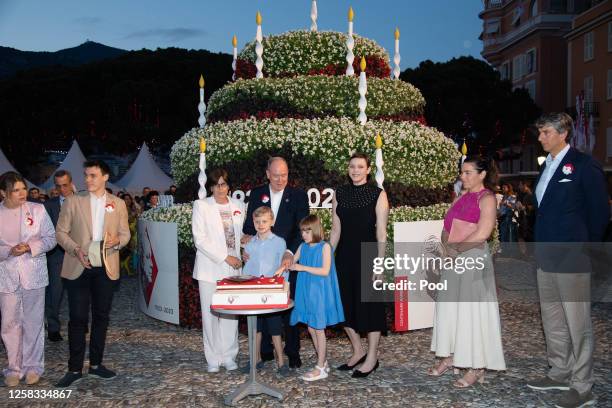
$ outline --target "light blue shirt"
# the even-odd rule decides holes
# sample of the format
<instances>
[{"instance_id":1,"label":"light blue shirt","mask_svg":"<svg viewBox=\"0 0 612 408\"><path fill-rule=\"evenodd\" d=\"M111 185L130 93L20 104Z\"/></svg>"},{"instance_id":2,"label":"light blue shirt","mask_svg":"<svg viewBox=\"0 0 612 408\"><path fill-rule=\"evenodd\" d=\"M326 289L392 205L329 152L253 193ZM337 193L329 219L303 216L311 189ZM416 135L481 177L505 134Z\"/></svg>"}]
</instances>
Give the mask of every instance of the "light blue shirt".
<instances>
[{"instance_id":1,"label":"light blue shirt","mask_svg":"<svg viewBox=\"0 0 612 408\"><path fill-rule=\"evenodd\" d=\"M286 243L284 239L272 233L268 237L262 240L256 234L245 247L245 251L249 254L249 259L244 267L242 272L247 275L271 277L274 273L280 267L282 258L286 250ZM286 272L284 275L286 279Z\"/></svg>"},{"instance_id":2,"label":"light blue shirt","mask_svg":"<svg viewBox=\"0 0 612 408\"><path fill-rule=\"evenodd\" d=\"M548 185L551 179L559 165L570 148L569 143L564 149L560 151L554 159L550 153L548 155L545 162L546 166L541 176L535 191L536 196L539 206L545 193Z\"/></svg>"}]
</instances>

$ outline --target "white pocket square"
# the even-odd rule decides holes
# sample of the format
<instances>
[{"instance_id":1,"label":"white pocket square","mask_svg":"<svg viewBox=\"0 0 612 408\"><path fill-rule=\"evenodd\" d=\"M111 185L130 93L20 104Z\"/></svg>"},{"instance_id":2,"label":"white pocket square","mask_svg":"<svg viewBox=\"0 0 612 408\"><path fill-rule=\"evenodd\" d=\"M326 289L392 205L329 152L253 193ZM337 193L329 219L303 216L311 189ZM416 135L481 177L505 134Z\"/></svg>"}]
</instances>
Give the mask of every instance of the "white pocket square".
<instances>
[{"instance_id":1,"label":"white pocket square","mask_svg":"<svg viewBox=\"0 0 612 408\"><path fill-rule=\"evenodd\" d=\"M560 180L557 182L562 183L571 182L573 180L565 178Z\"/></svg>"}]
</instances>

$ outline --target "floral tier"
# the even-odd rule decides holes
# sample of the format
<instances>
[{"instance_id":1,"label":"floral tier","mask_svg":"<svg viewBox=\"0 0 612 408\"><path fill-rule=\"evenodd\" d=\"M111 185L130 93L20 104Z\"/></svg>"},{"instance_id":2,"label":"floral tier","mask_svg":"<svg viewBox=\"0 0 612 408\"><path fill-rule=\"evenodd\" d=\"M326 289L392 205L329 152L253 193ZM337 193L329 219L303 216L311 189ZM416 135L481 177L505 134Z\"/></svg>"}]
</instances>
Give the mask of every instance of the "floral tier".
<instances>
[{"instance_id":1,"label":"floral tier","mask_svg":"<svg viewBox=\"0 0 612 408\"><path fill-rule=\"evenodd\" d=\"M207 123L245 119L251 116L266 115L268 117L317 118L330 116L345 117L356 119L359 114L358 102L360 96L358 92L358 79L354 77L317 75L291 78L271 78L240 80L227 85L213 94L209 100L207 112ZM369 78L368 83L367 103L366 113L370 119L405 120L415 120L422 116L425 102L419 90L410 84L403 81L395 81L388 78Z\"/></svg>"},{"instance_id":2,"label":"floral tier","mask_svg":"<svg viewBox=\"0 0 612 408\"><path fill-rule=\"evenodd\" d=\"M333 75L343 75L346 68L346 37L344 33L328 31L317 32L305 31L291 31L278 35L270 35L263 38L264 56L264 77L292 77L302 75L324 74ZM389 78L390 74L390 69L388 65L389 56L386 50L374 41L354 34L355 43L354 54L359 57L364 56L368 65L366 72L369 77ZM237 78L254 78L256 70L255 65L256 58L254 41L252 41L239 53L237 64ZM359 72L358 65L360 58L356 58L354 64L355 72Z\"/></svg>"}]
</instances>

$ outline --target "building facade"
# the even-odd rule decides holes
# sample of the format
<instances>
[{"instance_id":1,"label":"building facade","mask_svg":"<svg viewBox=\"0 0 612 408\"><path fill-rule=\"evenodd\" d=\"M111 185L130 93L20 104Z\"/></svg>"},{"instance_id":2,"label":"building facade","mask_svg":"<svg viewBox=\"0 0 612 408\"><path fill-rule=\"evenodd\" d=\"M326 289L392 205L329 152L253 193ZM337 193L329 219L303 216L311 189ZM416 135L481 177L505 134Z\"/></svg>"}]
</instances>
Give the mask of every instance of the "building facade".
<instances>
[{"instance_id":1,"label":"building facade","mask_svg":"<svg viewBox=\"0 0 612 408\"><path fill-rule=\"evenodd\" d=\"M595 143L592 154L597 159L606 165L612 165L612 0L607 0L598 3L578 16L573 21L572 30L566 34L568 53L568 68L566 104L568 112L576 113L576 95L584 94L584 112L587 119L592 115L592 121L595 137Z\"/></svg>"},{"instance_id":2,"label":"building facade","mask_svg":"<svg viewBox=\"0 0 612 408\"><path fill-rule=\"evenodd\" d=\"M593 84L593 92L590 102L602 101L600 93L606 90L608 70L610 66L607 44L609 34L607 24L601 22L600 14L609 8L609 0L483 0L484 10L478 15L483 21L483 30L480 38L483 42L482 56L500 73L501 78L511 81L514 88L525 88L543 112L562 112L575 105L569 95L576 96L576 90L582 90L584 85ZM513 173L537 169L529 158L523 157L510 163L500 163L502 172ZM599 57L579 62L586 66L574 82L577 67L569 59L583 57L583 45L576 45L569 51L568 42L570 38L587 45L587 51ZM602 146L607 148L607 137L612 141L612 137L600 133L607 132L607 128L598 132L596 157L603 162L607 152L601 153ZM586 106L599 108L600 128L612 126L602 120L604 107L600 104ZM597 41L584 40L582 36L591 31L588 37L599 36ZM601 75L606 75L601 86L595 90L595 77L601 85ZM600 63L608 66L596 71L592 68Z\"/></svg>"},{"instance_id":3,"label":"building facade","mask_svg":"<svg viewBox=\"0 0 612 408\"><path fill-rule=\"evenodd\" d=\"M587 2L578 0L485 0L485 8L479 15L483 22L483 31L481 37L484 44L482 55L491 65L499 71L502 78L510 80L515 88L525 88L534 100L545 112L562 111L566 109L567 77L567 46L564 36L571 30L573 17L585 8Z\"/></svg>"}]
</instances>

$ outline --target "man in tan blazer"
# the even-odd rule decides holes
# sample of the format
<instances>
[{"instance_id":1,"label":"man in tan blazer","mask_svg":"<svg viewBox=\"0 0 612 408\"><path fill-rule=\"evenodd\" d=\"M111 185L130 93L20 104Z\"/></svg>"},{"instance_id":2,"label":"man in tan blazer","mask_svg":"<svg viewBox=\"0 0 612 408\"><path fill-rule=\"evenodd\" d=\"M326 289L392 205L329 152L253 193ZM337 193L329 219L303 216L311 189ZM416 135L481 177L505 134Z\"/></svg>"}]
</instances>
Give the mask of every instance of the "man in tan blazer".
<instances>
[{"instance_id":1,"label":"man in tan blazer","mask_svg":"<svg viewBox=\"0 0 612 408\"><path fill-rule=\"evenodd\" d=\"M127 210L124 201L105 191L110 172L108 165L100 160L92 160L84 163L87 192L68 197L61 209L56 228L57 241L65 251L61 275L68 294L70 317L68 333L70 356L68 364L68 371L55 386L66 387L82 378L90 302L92 319L89 354L90 363L89 374L106 379L114 377L116 374L102 365L102 361L113 293L120 276L119 250L129 242L130 238Z\"/></svg>"}]
</instances>

